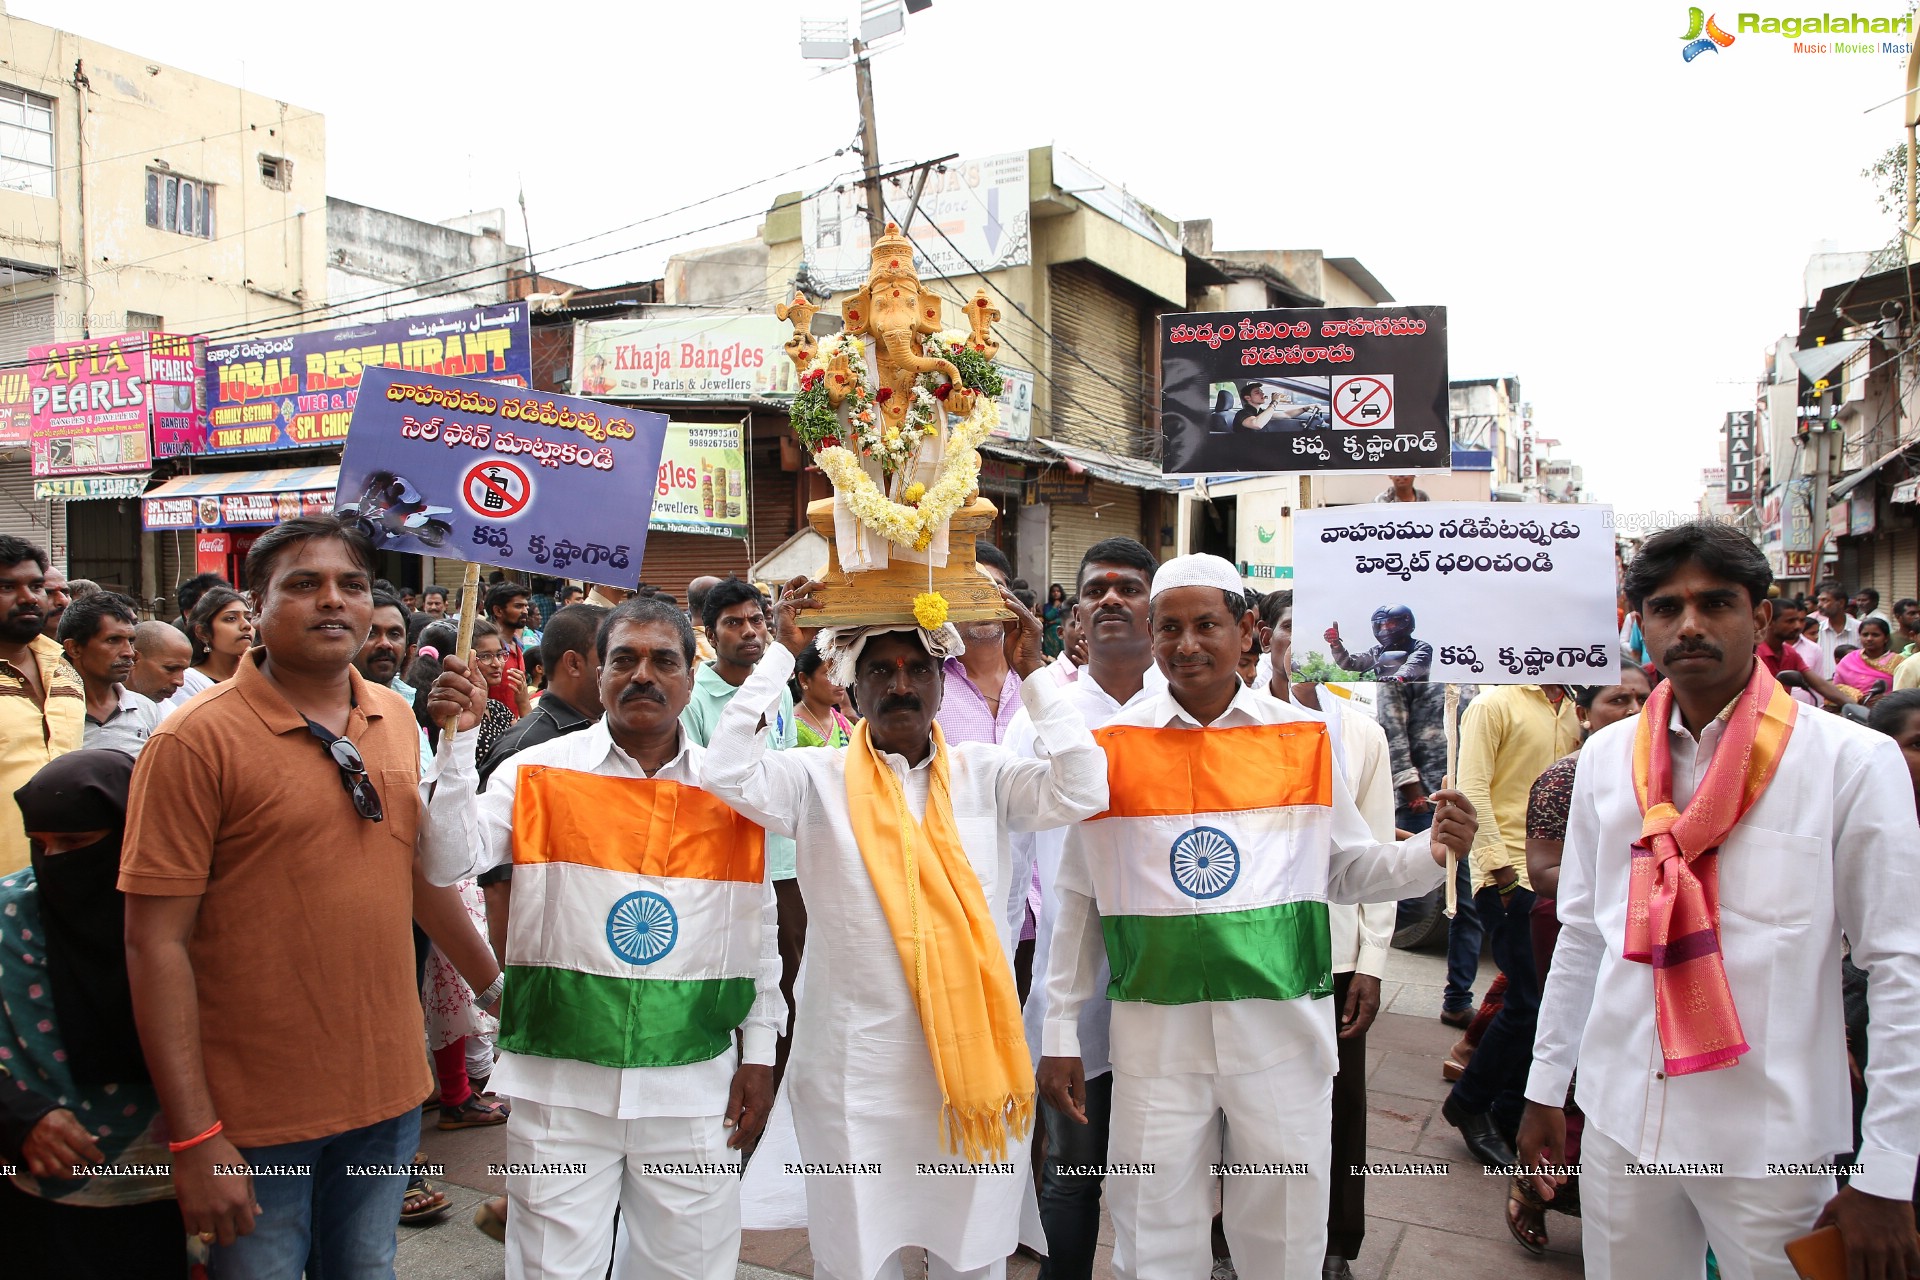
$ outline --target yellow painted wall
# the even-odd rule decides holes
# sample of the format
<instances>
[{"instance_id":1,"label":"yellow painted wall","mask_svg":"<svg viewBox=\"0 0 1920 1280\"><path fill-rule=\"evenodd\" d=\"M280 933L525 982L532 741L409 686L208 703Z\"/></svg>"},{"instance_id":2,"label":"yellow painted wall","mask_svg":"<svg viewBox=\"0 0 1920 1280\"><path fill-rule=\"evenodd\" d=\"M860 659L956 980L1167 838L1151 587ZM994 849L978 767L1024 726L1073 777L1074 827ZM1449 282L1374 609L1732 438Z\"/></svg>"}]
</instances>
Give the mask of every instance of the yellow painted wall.
<instances>
[{"instance_id":1,"label":"yellow painted wall","mask_svg":"<svg viewBox=\"0 0 1920 1280\"><path fill-rule=\"evenodd\" d=\"M53 100L56 166L54 198L0 191L0 256L59 271L59 331L62 338L122 332L127 310L158 314L174 332L246 331L326 302L325 237L325 133L323 116L85 38L10 16L0 16L7 32L0 82ZM214 187L212 240L145 226L146 171L157 162ZM290 190L272 190L259 175L261 153L292 161ZM37 289L29 284L15 295L0 287L0 305ZM89 87L75 85L76 62Z\"/></svg>"}]
</instances>

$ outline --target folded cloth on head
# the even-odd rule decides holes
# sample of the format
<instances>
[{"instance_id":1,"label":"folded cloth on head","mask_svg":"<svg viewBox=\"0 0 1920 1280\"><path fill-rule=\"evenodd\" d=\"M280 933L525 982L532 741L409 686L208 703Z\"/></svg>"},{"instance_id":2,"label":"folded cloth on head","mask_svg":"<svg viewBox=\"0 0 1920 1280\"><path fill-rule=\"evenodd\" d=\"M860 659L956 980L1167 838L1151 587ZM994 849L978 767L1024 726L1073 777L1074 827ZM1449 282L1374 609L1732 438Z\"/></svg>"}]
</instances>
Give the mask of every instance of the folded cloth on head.
<instances>
[{"instance_id":1,"label":"folded cloth on head","mask_svg":"<svg viewBox=\"0 0 1920 1280\"><path fill-rule=\"evenodd\" d=\"M848 688L854 683L855 664L867 641L875 636L893 632L915 632L930 655L941 661L964 653L965 645L957 629L951 622L932 630L910 623L859 625L821 629L814 641L827 666L834 683Z\"/></svg>"}]
</instances>

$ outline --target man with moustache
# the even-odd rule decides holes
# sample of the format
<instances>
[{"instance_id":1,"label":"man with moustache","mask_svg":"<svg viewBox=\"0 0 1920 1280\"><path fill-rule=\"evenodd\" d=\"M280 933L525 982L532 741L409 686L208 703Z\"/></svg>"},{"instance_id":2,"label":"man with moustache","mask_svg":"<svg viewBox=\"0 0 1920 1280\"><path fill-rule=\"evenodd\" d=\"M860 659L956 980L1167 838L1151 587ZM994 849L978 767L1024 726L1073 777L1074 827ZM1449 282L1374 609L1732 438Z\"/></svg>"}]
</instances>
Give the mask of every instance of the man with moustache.
<instances>
[{"instance_id":1,"label":"man with moustache","mask_svg":"<svg viewBox=\"0 0 1920 1280\"><path fill-rule=\"evenodd\" d=\"M412 706L415 698L415 690L398 677L407 648L407 614L398 597L384 592L376 591L373 596L372 622L368 635L353 663L365 679L390 689Z\"/></svg>"},{"instance_id":2,"label":"man with moustache","mask_svg":"<svg viewBox=\"0 0 1920 1280\"><path fill-rule=\"evenodd\" d=\"M485 695L453 657L440 681L466 701L449 764L435 791L422 844L422 866L435 884L451 884L512 860L515 892L494 1090L515 1102L507 1127L508 1160L533 1171L508 1175L507 1274L514 1279L595 1280L606 1271L616 1205L628 1226L619 1274L731 1280L739 1258L739 1152L755 1143L771 1109L775 1035L783 1020L774 906L761 830L699 788L710 757L681 725L693 682L694 638L689 620L672 602L638 595L611 610L597 634L602 720L518 752L495 770L480 793L474 752Z\"/></svg>"},{"instance_id":3,"label":"man with moustache","mask_svg":"<svg viewBox=\"0 0 1920 1280\"><path fill-rule=\"evenodd\" d=\"M68 580L58 568L50 567L47 572L45 582L47 605L43 619L43 634L49 638L57 641L59 622L74 598Z\"/></svg>"},{"instance_id":4,"label":"man with moustache","mask_svg":"<svg viewBox=\"0 0 1920 1280\"><path fill-rule=\"evenodd\" d=\"M111 748L136 757L162 718L158 707L149 699L125 687L135 663L134 638L137 620L134 602L114 593L100 592L70 604L63 614L59 639L73 668L80 674L86 694L86 721L82 745L88 749Z\"/></svg>"},{"instance_id":5,"label":"man with moustache","mask_svg":"<svg viewBox=\"0 0 1920 1280\"><path fill-rule=\"evenodd\" d=\"M178 628L160 621L144 621L137 624L134 635L135 664L126 681L127 687L160 705L162 719L174 709L166 702L179 690L192 660L191 644Z\"/></svg>"},{"instance_id":6,"label":"man with moustache","mask_svg":"<svg viewBox=\"0 0 1920 1280\"><path fill-rule=\"evenodd\" d=\"M29 866L30 845L11 795L53 757L82 747L87 700L81 679L67 662L64 649L44 632L47 602L44 586L49 564L45 551L16 537L0 535L0 798L0 876Z\"/></svg>"},{"instance_id":7,"label":"man with moustache","mask_svg":"<svg viewBox=\"0 0 1920 1280\"><path fill-rule=\"evenodd\" d=\"M1119 713L1163 692L1166 680L1154 664L1148 625L1148 595L1157 560L1145 546L1130 537L1115 537L1095 544L1083 554L1071 617L1085 645L1086 666L1062 687L1060 698L1091 731ZM1102 974L1079 1016L1079 1034L1086 1081L1085 1124L1078 1123L1042 1099L1046 1149L1039 1190L1039 1216L1048 1242L1042 1280L1089 1280L1098 1239L1102 1176L1084 1170L1105 1165L1113 1078L1107 1052L1109 1011ZM1012 836L1016 886L1026 886L1026 867L1037 870L1041 896L1033 962L1036 973L1046 973L1052 927L1058 912L1057 879L1068 828L1056 827ZM1044 983L1030 991L1023 1011L1031 1061L1038 1063L1047 1004ZM1037 756L1037 736L1032 716L1023 707L1007 733L1006 750L1023 758ZM1018 924L1028 898L1022 891L1009 904L1009 924Z\"/></svg>"},{"instance_id":8,"label":"man with moustache","mask_svg":"<svg viewBox=\"0 0 1920 1280\"><path fill-rule=\"evenodd\" d=\"M1742 532L1703 520L1660 531L1644 541L1625 574L1624 589L1662 676L1639 716L1601 729L1581 749L1555 900L1561 928L1538 1017L1518 1150L1542 1197L1554 1197L1566 1155L1563 1103L1577 1063L1584 1124L1580 1157L1582 1245L1590 1278L1695 1275L1709 1246L1724 1276L1791 1280L1784 1243L1825 1224L1838 1227L1854 1278L1920 1274L1912 1198L1920 1141L1920 925L1913 912L1920 876L1911 853L1915 817L1911 780L1895 741L1789 699L1754 651L1770 620L1768 561ZM1844 938L1869 978L1869 1006L1884 1035L1867 1062L1857 1168L1842 1191L1821 1167L1855 1145L1839 971Z\"/></svg>"},{"instance_id":9,"label":"man with moustache","mask_svg":"<svg viewBox=\"0 0 1920 1280\"><path fill-rule=\"evenodd\" d=\"M1446 852L1464 853L1474 836L1474 812L1458 792L1439 792L1433 829L1398 844L1377 841L1334 766L1325 724L1241 682L1237 663L1255 631L1238 572L1221 557L1190 554L1158 566L1148 602L1155 660L1169 683L1166 691L1114 716L1094 735L1108 760L1109 807L1069 832L1060 871L1039 1079L1046 1101L1078 1123L1088 1119L1078 1016L1107 973L1113 1079L1108 1157L1115 1164L1152 1165L1153 1174L1111 1176L1105 1189L1115 1231L1113 1270L1118 1280L1188 1280L1208 1267L1214 1165L1224 1155L1229 1168L1222 1190L1225 1233L1241 1275L1305 1280L1321 1274L1327 1237L1332 1082L1337 1063L1328 904L1408 897L1438 884ZM1274 1164L1301 1167L1304 1173L1272 1177Z\"/></svg>"},{"instance_id":10,"label":"man with moustache","mask_svg":"<svg viewBox=\"0 0 1920 1280\"><path fill-rule=\"evenodd\" d=\"M1061 826L1098 811L1106 802L1105 771L1097 749L1053 681L1028 679L1018 688L1039 740L1038 759L1021 759L990 743L951 744L935 718L942 709L942 661L958 656L960 636L951 623L931 631L911 621L823 630L814 642L865 714L846 750L770 752L760 725L773 714L805 638L796 619L815 603L816 582L795 578L774 607L778 640L726 709L707 756L704 784L742 814L796 840L799 884L810 910L807 969L787 1075L801 1159L812 1166L859 1166L862 1176L839 1176L829 1167L805 1175L808 1230L817 1276L834 1280L899 1280L906 1249L925 1249L932 1280L998 1278L1016 1244L1035 1091L1012 970L1010 830ZM1018 627L994 627L1004 663L1020 677L1042 668L1041 623L1002 587L1001 602Z\"/></svg>"}]
</instances>

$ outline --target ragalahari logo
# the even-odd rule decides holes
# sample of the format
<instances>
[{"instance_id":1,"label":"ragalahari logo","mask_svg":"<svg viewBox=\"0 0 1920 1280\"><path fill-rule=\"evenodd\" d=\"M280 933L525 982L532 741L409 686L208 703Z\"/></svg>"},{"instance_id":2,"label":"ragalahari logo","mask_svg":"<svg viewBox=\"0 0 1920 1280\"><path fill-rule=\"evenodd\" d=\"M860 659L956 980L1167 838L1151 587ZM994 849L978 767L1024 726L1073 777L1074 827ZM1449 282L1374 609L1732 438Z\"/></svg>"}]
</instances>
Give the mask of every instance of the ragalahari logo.
<instances>
[{"instance_id":1,"label":"ragalahari logo","mask_svg":"<svg viewBox=\"0 0 1920 1280\"><path fill-rule=\"evenodd\" d=\"M1707 15L1700 7L1689 7L1688 30L1680 37L1685 42L1682 52L1683 60L1689 63L1702 53L1718 51L1734 43L1734 37L1721 29L1714 20L1717 15Z\"/></svg>"}]
</instances>

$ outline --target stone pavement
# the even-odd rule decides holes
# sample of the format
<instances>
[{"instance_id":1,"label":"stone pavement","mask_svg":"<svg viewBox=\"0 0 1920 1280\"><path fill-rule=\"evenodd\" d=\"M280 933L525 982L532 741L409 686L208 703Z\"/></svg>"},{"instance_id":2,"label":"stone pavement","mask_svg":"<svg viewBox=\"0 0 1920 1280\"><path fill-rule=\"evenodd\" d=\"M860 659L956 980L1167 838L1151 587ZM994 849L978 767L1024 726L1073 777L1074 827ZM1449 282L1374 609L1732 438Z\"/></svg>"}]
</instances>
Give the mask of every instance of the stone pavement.
<instances>
[{"instance_id":1,"label":"stone pavement","mask_svg":"<svg viewBox=\"0 0 1920 1280\"><path fill-rule=\"evenodd\" d=\"M1505 1181L1485 1175L1455 1132L1438 1114L1447 1090L1439 1066L1457 1034L1437 1021L1445 959L1437 954L1395 951L1383 984L1383 1011L1368 1037L1370 1162L1445 1161L1445 1177L1371 1178L1367 1185L1368 1235L1354 1273L1364 1280L1476 1280L1487 1275L1579 1276L1581 1269L1578 1221L1555 1213L1547 1219L1553 1243L1543 1257L1528 1256L1509 1236L1503 1220ZM429 1115L421 1141L429 1162L445 1165L446 1176L438 1181L455 1209L434 1227L402 1229L397 1269L400 1280L503 1280L502 1248L470 1225L475 1205L504 1189L484 1168L505 1155L501 1128L439 1133ZM746 1233L739 1271L741 1280L776 1280L813 1274L804 1230ZM1104 1228L1095 1272L1097 1280L1109 1279L1111 1228ZM1019 1256L1008 1265L1008 1280L1035 1280L1037 1264ZM909 1280L925 1275L921 1267L908 1267ZM1493 973L1490 961L1482 961L1485 978Z\"/></svg>"}]
</instances>

